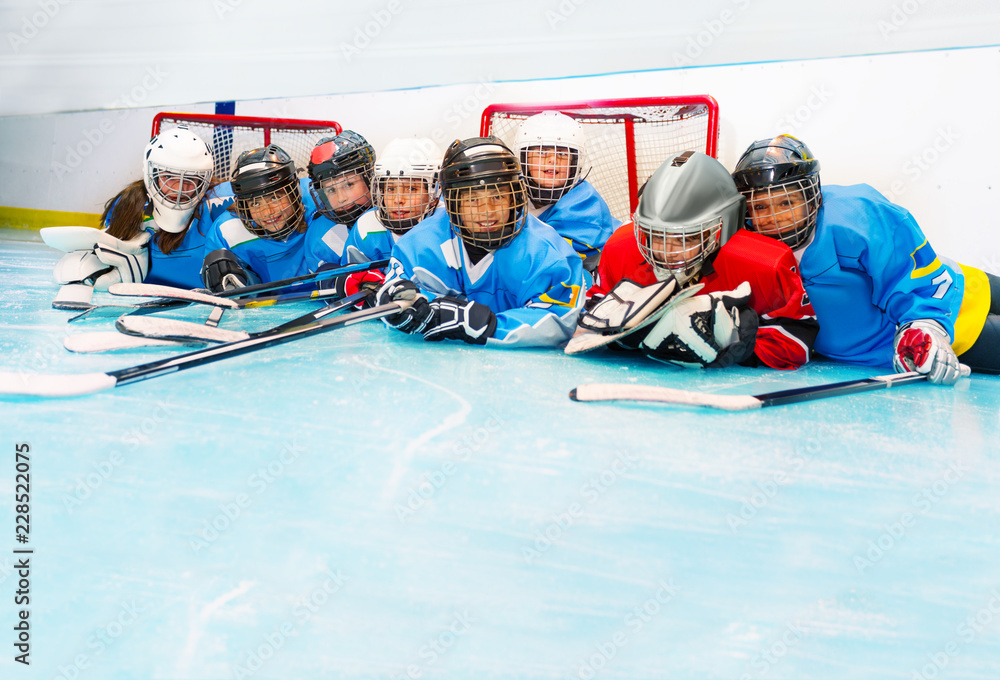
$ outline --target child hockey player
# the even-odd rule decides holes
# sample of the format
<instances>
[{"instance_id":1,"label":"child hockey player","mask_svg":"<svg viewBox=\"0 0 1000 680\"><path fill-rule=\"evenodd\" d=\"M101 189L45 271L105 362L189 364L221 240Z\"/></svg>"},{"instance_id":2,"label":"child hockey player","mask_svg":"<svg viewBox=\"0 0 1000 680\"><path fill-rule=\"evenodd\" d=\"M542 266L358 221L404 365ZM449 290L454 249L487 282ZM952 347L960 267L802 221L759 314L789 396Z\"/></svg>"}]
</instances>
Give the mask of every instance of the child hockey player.
<instances>
[{"instance_id":1,"label":"child hockey player","mask_svg":"<svg viewBox=\"0 0 1000 680\"><path fill-rule=\"evenodd\" d=\"M685 366L765 365L781 369L794 369L806 363L818 328L799 278L793 254L787 246L745 231L737 231L744 219L745 203L726 169L717 160L702 153L688 151L670 157L651 177L643 189L633 224L619 228L605 246L599 269L599 283L592 292L608 295L623 278L645 287L673 277L679 286L699 282L706 284L700 293L671 309L645 335L641 330L621 341L624 346L641 349L651 358Z\"/></svg>"},{"instance_id":2,"label":"child hockey player","mask_svg":"<svg viewBox=\"0 0 1000 680\"><path fill-rule=\"evenodd\" d=\"M349 232L362 214L371 207L371 183L375 160L375 151L363 136L350 130L346 130L337 136L320 140L312 151L308 168L311 194L316 206L315 212L307 216L310 226L306 249L306 261L309 271L317 271L324 265L339 265L342 261Z\"/></svg>"},{"instance_id":3,"label":"child hockey player","mask_svg":"<svg viewBox=\"0 0 1000 680\"><path fill-rule=\"evenodd\" d=\"M959 359L976 371L1000 373L1000 278L938 257L911 215L867 185L820 187L819 163L802 141L785 134L774 138L756 141L743 154L732 176L748 201L747 228L791 246L799 260L801 277L821 323L815 350L832 359L871 366L893 365L898 372L914 370L927 374L932 383L953 384L961 374Z\"/></svg>"},{"instance_id":4,"label":"child hockey player","mask_svg":"<svg viewBox=\"0 0 1000 680\"><path fill-rule=\"evenodd\" d=\"M374 209L363 214L348 236L343 264L361 263L389 257L393 246L400 237L437 209L440 195L438 177L440 171L442 151L430 138L393 139L384 149L374 164L374 180L372 190Z\"/></svg>"},{"instance_id":5,"label":"child hockey player","mask_svg":"<svg viewBox=\"0 0 1000 680\"><path fill-rule=\"evenodd\" d=\"M237 160L231 183L235 198L234 205L214 223L206 241L206 252L202 273L204 284L210 291L217 292L254 283L281 280L307 273L305 254L306 211L312 208L311 201L305 201L302 192L308 181L297 179L294 162L284 150L273 144L267 147L244 152Z\"/></svg>"},{"instance_id":6,"label":"child hockey player","mask_svg":"<svg viewBox=\"0 0 1000 680\"><path fill-rule=\"evenodd\" d=\"M558 345L572 336L581 307L585 280L581 258L555 231L532 216L526 211L526 195L516 157L498 138L492 137L455 140L443 157L440 184L447 212L436 212L401 238L394 247L387 282L379 291L378 304L399 300L412 300L412 307L385 319L388 324L406 333L421 333L426 341L453 339L483 346L488 342L504 345Z\"/></svg>"},{"instance_id":7,"label":"child hockey player","mask_svg":"<svg viewBox=\"0 0 1000 680\"><path fill-rule=\"evenodd\" d=\"M546 111L526 119L519 128L515 143L530 201L530 212L562 235L585 260L585 267L590 271L594 270L604 244L621 222L613 217L605 201L586 179L589 169L582 125L568 116L554 111Z\"/></svg>"},{"instance_id":8,"label":"child hockey player","mask_svg":"<svg viewBox=\"0 0 1000 680\"><path fill-rule=\"evenodd\" d=\"M233 200L227 184L210 187L213 173L213 155L204 141L183 125L160 132L147 143L143 152L143 179L130 184L106 203L101 219L105 231L97 235L98 244L66 254L55 267L55 278L60 283L89 282L98 290L107 290L110 284L120 282L132 283L143 282L187 288L201 287L200 271L206 236L213 222ZM87 230L90 240L95 236Z\"/></svg>"}]
</instances>

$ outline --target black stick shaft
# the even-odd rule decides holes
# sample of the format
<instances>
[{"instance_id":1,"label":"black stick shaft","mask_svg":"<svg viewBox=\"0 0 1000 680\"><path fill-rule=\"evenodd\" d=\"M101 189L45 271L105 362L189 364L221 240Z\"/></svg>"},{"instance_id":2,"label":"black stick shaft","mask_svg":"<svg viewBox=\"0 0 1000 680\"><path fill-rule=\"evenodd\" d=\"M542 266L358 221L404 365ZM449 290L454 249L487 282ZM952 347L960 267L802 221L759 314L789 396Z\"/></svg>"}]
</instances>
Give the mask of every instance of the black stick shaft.
<instances>
[{"instance_id":1,"label":"black stick shaft","mask_svg":"<svg viewBox=\"0 0 1000 680\"><path fill-rule=\"evenodd\" d=\"M346 266L338 268L267 283L263 283L216 293L215 297L240 299L260 293L270 292L298 284L311 283L316 283L341 276L387 266L390 260L384 259ZM131 314L147 314L167 309L186 306L192 303L186 300L166 299L159 299L137 305Z\"/></svg>"},{"instance_id":2,"label":"black stick shaft","mask_svg":"<svg viewBox=\"0 0 1000 680\"><path fill-rule=\"evenodd\" d=\"M926 374L915 374L903 374L886 379L873 378L835 383L824 385L783 390L753 396L762 402L762 407L783 405L836 396L886 389L896 385L926 380Z\"/></svg>"},{"instance_id":3,"label":"black stick shaft","mask_svg":"<svg viewBox=\"0 0 1000 680\"><path fill-rule=\"evenodd\" d=\"M239 340L136 366L108 372L116 381L115 387L198 366L292 341L304 337L374 319L380 318L399 311L401 307L397 302L384 305L331 318L326 318L283 331L279 329L295 322L290 322L270 332L265 332L245 340Z\"/></svg>"}]
</instances>

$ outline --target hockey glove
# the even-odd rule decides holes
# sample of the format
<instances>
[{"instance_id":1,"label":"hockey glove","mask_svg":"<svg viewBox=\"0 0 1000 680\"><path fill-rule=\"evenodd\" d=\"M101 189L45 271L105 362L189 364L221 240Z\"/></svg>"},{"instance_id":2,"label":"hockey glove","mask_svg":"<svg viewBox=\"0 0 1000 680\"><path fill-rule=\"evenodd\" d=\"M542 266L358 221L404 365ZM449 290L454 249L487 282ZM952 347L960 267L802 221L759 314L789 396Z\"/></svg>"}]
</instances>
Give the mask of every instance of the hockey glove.
<instances>
[{"instance_id":1,"label":"hockey glove","mask_svg":"<svg viewBox=\"0 0 1000 680\"><path fill-rule=\"evenodd\" d=\"M497 325L496 316L488 306L458 297L442 296L429 303L434 312L433 321L423 330L424 339L430 341L449 339L461 340L470 344L485 345L488 339L494 335Z\"/></svg>"},{"instance_id":2,"label":"hockey glove","mask_svg":"<svg viewBox=\"0 0 1000 680\"><path fill-rule=\"evenodd\" d=\"M362 290L370 291L375 294L385 281L385 276L378 268L367 271L359 272L324 280L319 283L320 289L331 289L336 291L337 297L344 298L355 294ZM321 266L317 272L340 268L338 264L329 263ZM370 305L371 296L364 301L354 306L361 308Z\"/></svg>"},{"instance_id":3,"label":"hockey glove","mask_svg":"<svg viewBox=\"0 0 1000 680\"><path fill-rule=\"evenodd\" d=\"M377 306L393 302L412 301L411 306L395 314L390 315L382 318L386 323L401 331L409 334L420 333L431 323L434 313L427 299L411 281L404 279L395 279L382 287L378 292L376 299Z\"/></svg>"},{"instance_id":4,"label":"hockey glove","mask_svg":"<svg viewBox=\"0 0 1000 680\"><path fill-rule=\"evenodd\" d=\"M94 283L95 290L107 290L111 284L120 282L125 283L141 283L149 271L149 261L148 242L151 237L150 232L142 231L140 235L128 241L114 239L115 244L99 243L95 246L94 252L98 260L106 266L111 267L111 270L97 277Z\"/></svg>"},{"instance_id":5,"label":"hockey glove","mask_svg":"<svg viewBox=\"0 0 1000 680\"><path fill-rule=\"evenodd\" d=\"M227 249L217 249L208 253L203 260L201 275L205 287L213 293L220 293L230 290L238 289L259 282L258 278L252 275L237 256Z\"/></svg>"},{"instance_id":6,"label":"hockey glove","mask_svg":"<svg viewBox=\"0 0 1000 680\"><path fill-rule=\"evenodd\" d=\"M66 254L59 260L53 272L56 282L62 285L80 283L92 286L95 279L104 274L110 272L112 268L99 260L93 249L72 251Z\"/></svg>"},{"instance_id":7,"label":"hockey glove","mask_svg":"<svg viewBox=\"0 0 1000 680\"><path fill-rule=\"evenodd\" d=\"M928 382L952 386L963 374L962 367L950 343L950 339L946 331L938 322L931 320L917 320L902 325L897 329L894 339L893 367L896 372L905 372L914 371L928 375Z\"/></svg>"},{"instance_id":8,"label":"hockey glove","mask_svg":"<svg viewBox=\"0 0 1000 680\"><path fill-rule=\"evenodd\" d=\"M601 298L581 315L578 324L585 329L604 334L616 333L633 328L672 297L677 288L676 279L671 279L643 287L628 279L623 279L605 296Z\"/></svg>"},{"instance_id":9,"label":"hockey glove","mask_svg":"<svg viewBox=\"0 0 1000 680\"><path fill-rule=\"evenodd\" d=\"M759 319L749 304L751 293L749 283L743 282L734 290L697 295L680 303L655 324L641 344L641 349L652 359L686 367L725 367L745 361L753 352Z\"/></svg>"}]
</instances>

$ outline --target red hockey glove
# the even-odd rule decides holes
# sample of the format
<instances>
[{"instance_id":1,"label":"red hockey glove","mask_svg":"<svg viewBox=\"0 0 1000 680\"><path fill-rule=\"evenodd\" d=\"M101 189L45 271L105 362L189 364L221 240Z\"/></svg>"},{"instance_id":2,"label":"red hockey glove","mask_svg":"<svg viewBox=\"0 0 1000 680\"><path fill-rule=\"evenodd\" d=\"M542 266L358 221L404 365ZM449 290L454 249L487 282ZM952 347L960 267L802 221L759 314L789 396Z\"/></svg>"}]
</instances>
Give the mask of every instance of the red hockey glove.
<instances>
[{"instance_id":1,"label":"red hockey glove","mask_svg":"<svg viewBox=\"0 0 1000 680\"><path fill-rule=\"evenodd\" d=\"M900 326L894 337L893 367L895 371L900 373L914 371L928 375L928 382L952 386L963 373L963 368L950 344L950 338L945 330L938 322L931 320L916 320Z\"/></svg>"}]
</instances>

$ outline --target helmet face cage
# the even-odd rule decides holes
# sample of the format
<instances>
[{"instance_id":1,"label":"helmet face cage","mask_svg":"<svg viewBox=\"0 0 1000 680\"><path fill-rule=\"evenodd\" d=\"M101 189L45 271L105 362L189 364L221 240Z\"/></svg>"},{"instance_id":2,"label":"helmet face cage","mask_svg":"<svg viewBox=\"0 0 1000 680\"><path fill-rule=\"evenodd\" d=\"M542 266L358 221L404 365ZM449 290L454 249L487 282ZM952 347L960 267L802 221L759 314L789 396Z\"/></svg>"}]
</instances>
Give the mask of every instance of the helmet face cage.
<instances>
[{"instance_id":1,"label":"helmet face cage","mask_svg":"<svg viewBox=\"0 0 1000 680\"><path fill-rule=\"evenodd\" d=\"M520 161L528 194L534 204L539 207L557 202L562 196L582 180L580 169L580 152L572 147L554 145L536 145L523 148L520 153Z\"/></svg>"},{"instance_id":2,"label":"helmet face cage","mask_svg":"<svg viewBox=\"0 0 1000 680\"><path fill-rule=\"evenodd\" d=\"M808 241L814 231L822 198L818 162L804 143L789 135L781 135L775 138L754 142L742 155L733 174L737 187L747 200L746 229L783 241L793 249Z\"/></svg>"},{"instance_id":3,"label":"helmet face cage","mask_svg":"<svg viewBox=\"0 0 1000 680\"><path fill-rule=\"evenodd\" d=\"M700 224L680 227L667 227L646 223L637 216L634 219L635 236L641 253L645 260L651 264L658 279L663 281L672 275L682 286L699 274L704 262L719 249L724 220L721 215L716 218Z\"/></svg>"},{"instance_id":4,"label":"helmet face cage","mask_svg":"<svg viewBox=\"0 0 1000 680\"><path fill-rule=\"evenodd\" d=\"M182 126L162 131L147 143L143 156L143 183L152 206L155 223L158 228L171 233L180 233L187 227L199 203L209 188L213 173L213 157L207 144L186 126Z\"/></svg>"},{"instance_id":5,"label":"helmet face cage","mask_svg":"<svg viewBox=\"0 0 1000 680\"><path fill-rule=\"evenodd\" d=\"M400 176L381 176L377 173L374 182L372 196L377 218L386 228L397 234L405 233L435 210L439 199L436 181L431 183L424 177L412 175Z\"/></svg>"},{"instance_id":6,"label":"helmet face cage","mask_svg":"<svg viewBox=\"0 0 1000 680\"><path fill-rule=\"evenodd\" d=\"M150 185L162 205L170 209L185 210L194 207L203 197L207 191L213 174L212 170L192 170L172 168L150 162L148 170L150 178Z\"/></svg>"},{"instance_id":7,"label":"helmet face cage","mask_svg":"<svg viewBox=\"0 0 1000 680\"><path fill-rule=\"evenodd\" d=\"M814 175L777 185L742 192L747 200L747 212L746 225L747 229L781 241L794 249L807 241L814 231L822 198L818 173Z\"/></svg>"},{"instance_id":8,"label":"helmet face cage","mask_svg":"<svg viewBox=\"0 0 1000 680\"><path fill-rule=\"evenodd\" d=\"M284 240L294 231L305 232L304 208L298 182L293 180L271 190L235 195L236 211L244 225L251 232L260 238L272 240Z\"/></svg>"},{"instance_id":9,"label":"helmet face cage","mask_svg":"<svg viewBox=\"0 0 1000 680\"><path fill-rule=\"evenodd\" d=\"M566 114L556 111L545 111L525 119L521 124L516 135L515 146L529 196L535 206L540 207L554 203L585 178L589 170L585 149L585 137L582 124Z\"/></svg>"},{"instance_id":10,"label":"helmet face cage","mask_svg":"<svg viewBox=\"0 0 1000 680\"><path fill-rule=\"evenodd\" d=\"M370 169L360 167L338 173L313 179L310 185L310 192L321 214L336 222L349 225L355 223L360 216L372 206L370 186L371 176Z\"/></svg>"},{"instance_id":11,"label":"helmet face cage","mask_svg":"<svg viewBox=\"0 0 1000 680\"><path fill-rule=\"evenodd\" d=\"M505 247L520 233L526 219L524 187L518 175L504 181L490 182L483 181L477 186L450 188L445 190L445 203L453 232L467 244L487 250L494 250Z\"/></svg>"}]
</instances>

